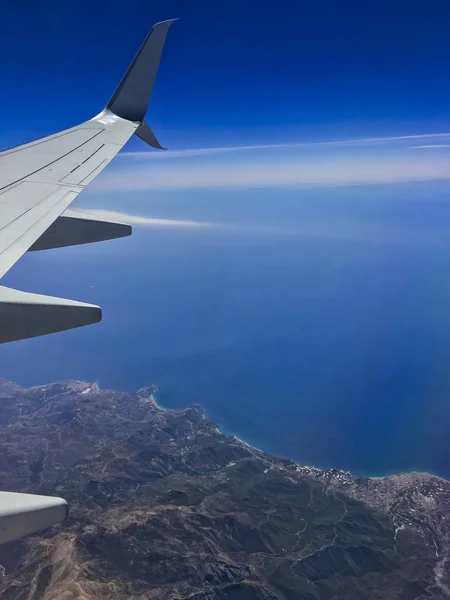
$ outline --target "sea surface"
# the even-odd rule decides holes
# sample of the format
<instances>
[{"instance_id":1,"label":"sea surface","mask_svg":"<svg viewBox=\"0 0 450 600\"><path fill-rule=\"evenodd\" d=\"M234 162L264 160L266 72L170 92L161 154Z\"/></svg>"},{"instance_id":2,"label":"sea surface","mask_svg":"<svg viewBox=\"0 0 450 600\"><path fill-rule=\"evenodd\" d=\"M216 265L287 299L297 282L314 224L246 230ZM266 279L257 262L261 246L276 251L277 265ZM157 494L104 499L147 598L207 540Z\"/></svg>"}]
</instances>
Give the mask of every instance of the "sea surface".
<instances>
[{"instance_id":1,"label":"sea surface","mask_svg":"<svg viewBox=\"0 0 450 600\"><path fill-rule=\"evenodd\" d=\"M87 192L77 201L80 208L94 207L159 218L205 222L209 225L136 226L132 237L100 244L28 254L3 278L2 285L97 303L103 307L103 323L91 327L0 347L0 376L28 386L68 378L94 381L105 387L131 391L155 382L161 387L156 399L167 408L199 403L220 427L265 450L320 467L336 467L370 475L421 469L450 478L450 190L449 183L410 184L288 189L188 191L107 195Z\"/></svg>"}]
</instances>

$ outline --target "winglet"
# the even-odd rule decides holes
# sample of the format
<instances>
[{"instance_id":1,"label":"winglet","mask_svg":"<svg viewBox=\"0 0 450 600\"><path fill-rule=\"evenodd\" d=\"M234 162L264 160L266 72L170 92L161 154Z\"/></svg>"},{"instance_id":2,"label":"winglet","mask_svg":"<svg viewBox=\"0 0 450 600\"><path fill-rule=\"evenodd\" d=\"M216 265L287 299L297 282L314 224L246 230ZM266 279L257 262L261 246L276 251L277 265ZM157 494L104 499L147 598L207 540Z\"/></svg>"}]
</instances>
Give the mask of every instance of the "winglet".
<instances>
[{"instance_id":1,"label":"winglet","mask_svg":"<svg viewBox=\"0 0 450 600\"><path fill-rule=\"evenodd\" d=\"M169 26L178 19L172 19L155 24L147 36L137 54L133 60L106 107L117 116L135 122L142 122L147 111L154 85Z\"/></svg>"}]
</instances>

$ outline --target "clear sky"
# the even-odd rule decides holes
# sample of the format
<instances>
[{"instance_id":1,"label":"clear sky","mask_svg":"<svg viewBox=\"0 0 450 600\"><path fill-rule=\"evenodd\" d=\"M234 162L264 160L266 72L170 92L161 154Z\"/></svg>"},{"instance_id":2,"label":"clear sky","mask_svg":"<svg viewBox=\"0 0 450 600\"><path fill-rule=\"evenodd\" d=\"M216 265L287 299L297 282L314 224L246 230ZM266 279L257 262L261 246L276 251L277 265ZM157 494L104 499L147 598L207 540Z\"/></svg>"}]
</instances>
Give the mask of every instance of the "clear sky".
<instances>
[{"instance_id":1,"label":"clear sky","mask_svg":"<svg viewBox=\"0 0 450 600\"><path fill-rule=\"evenodd\" d=\"M227 0L223 2L160 0L99 1L95 0L41 0L6 0L2 4L0 39L2 90L0 108L3 122L0 143L5 146L69 126L91 117L103 107L150 26L160 19L181 17L171 30L150 113L150 121L163 142L173 148L290 142L340 138L441 132L450 129L450 37L448 33L450 6L447 0L376 0L319 0L310 3L297 0Z\"/></svg>"}]
</instances>

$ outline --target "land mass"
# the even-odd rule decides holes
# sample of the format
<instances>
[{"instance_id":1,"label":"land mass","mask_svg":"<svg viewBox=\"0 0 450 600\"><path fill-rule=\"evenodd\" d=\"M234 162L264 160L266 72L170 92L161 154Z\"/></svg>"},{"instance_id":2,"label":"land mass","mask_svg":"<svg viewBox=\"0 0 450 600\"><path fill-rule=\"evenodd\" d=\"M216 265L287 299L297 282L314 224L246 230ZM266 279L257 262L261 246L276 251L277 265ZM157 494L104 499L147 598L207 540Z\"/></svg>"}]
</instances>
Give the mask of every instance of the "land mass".
<instances>
[{"instance_id":1,"label":"land mass","mask_svg":"<svg viewBox=\"0 0 450 600\"><path fill-rule=\"evenodd\" d=\"M132 600L346 600L436 600L450 597L450 483L428 474L415 473L378 478L363 478L338 469L321 470L269 455L231 436L220 433L215 424L205 418L199 405L180 410L164 410L155 403L152 386L131 394L102 390L90 383L68 381L26 389L0 379L0 489L64 496L70 503L70 515L64 523L41 534L0 547L0 596L5 600L101 600L105 599Z\"/></svg>"}]
</instances>

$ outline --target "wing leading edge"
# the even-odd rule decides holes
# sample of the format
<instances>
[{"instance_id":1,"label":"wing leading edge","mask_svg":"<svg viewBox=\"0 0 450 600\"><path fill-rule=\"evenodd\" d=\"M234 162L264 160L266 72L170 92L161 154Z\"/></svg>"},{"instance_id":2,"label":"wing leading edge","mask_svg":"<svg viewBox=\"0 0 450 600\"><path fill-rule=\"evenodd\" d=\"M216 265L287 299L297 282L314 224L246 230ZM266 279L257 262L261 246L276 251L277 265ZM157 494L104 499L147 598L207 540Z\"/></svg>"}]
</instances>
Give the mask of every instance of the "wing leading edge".
<instances>
[{"instance_id":1,"label":"wing leading edge","mask_svg":"<svg viewBox=\"0 0 450 600\"><path fill-rule=\"evenodd\" d=\"M103 240L131 235L131 228L127 225L102 221L66 210L76 197L109 163L134 133L155 148L162 148L144 118L150 101L168 30L174 19L154 25L104 110L94 118L77 126L47 137L0 153L0 278L4 275L25 252ZM0 343L61 331L101 321L101 308L89 304L27 293L0 287Z\"/></svg>"}]
</instances>

